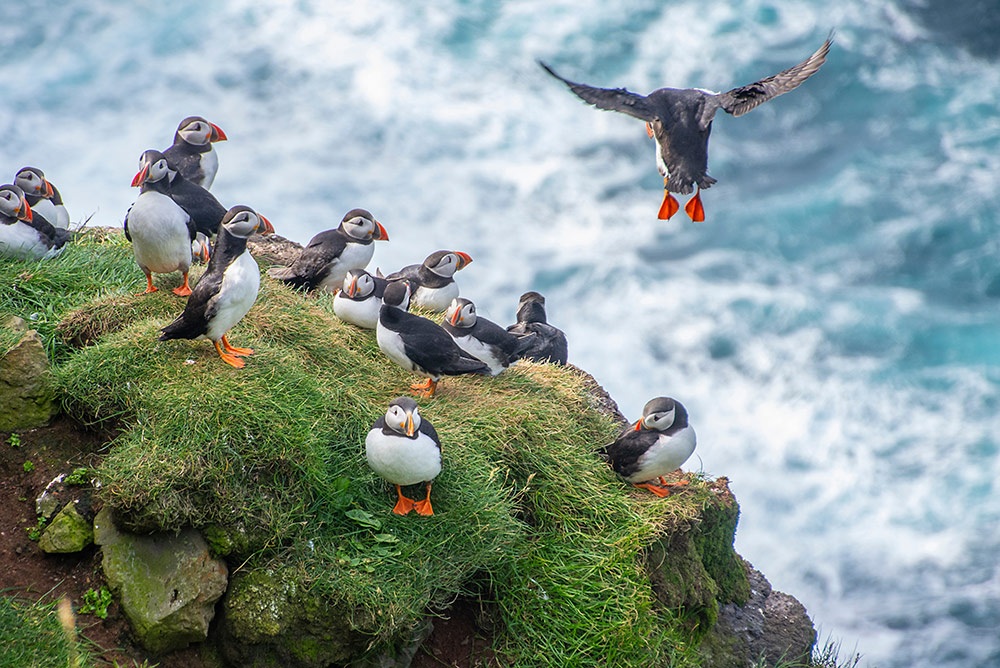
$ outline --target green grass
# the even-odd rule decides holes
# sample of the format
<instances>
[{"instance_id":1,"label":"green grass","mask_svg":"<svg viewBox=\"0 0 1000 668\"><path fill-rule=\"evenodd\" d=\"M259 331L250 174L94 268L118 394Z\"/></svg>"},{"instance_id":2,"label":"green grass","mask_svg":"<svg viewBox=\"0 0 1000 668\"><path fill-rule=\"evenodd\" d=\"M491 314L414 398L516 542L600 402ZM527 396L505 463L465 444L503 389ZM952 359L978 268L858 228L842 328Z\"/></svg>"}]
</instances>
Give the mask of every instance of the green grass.
<instances>
[{"instance_id":1,"label":"green grass","mask_svg":"<svg viewBox=\"0 0 1000 668\"><path fill-rule=\"evenodd\" d=\"M566 366L523 364L495 378L446 378L434 400L420 400L421 415L435 425L442 439L444 467L433 488L434 518L393 516L394 491L365 466L363 442L371 423L417 379L383 358L372 332L359 331L333 317L331 297L308 298L266 279L254 309L231 333L232 344L257 350L241 371L223 364L208 341L157 341L158 331L182 310L183 301L167 291L137 296L144 278L120 239L87 237L54 261L1 270L11 275L29 274L14 291L0 291L0 308L40 314L33 322L49 343L66 409L78 420L117 432L97 472L103 497L134 530L173 529L188 525L235 537L231 568L275 568L373 623L375 639L390 640L431 609L444 609L457 594L474 593L495 602L502 629L496 647L509 663L521 666L684 666L697 664L683 619L656 604L642 557L645 544L672 528L692 525L712 494L699 482L665 501L631 491L592 452L613 438L618 428L591 405L584 375ZM94 343L77 351L70 341Z\"/></svg>"},{"instance_id":2,"label":"green grass","mask_svg":"<svg viewBox=\"0 0 1000 668\"><path fill-rule=\"evenodd\" d=\"M55 603L42 603L27 601L0 591L0 666L24 668L86 668L93 665L93 659L75 638L69 639L60 623Z\"/></svg>"}]
</instances>

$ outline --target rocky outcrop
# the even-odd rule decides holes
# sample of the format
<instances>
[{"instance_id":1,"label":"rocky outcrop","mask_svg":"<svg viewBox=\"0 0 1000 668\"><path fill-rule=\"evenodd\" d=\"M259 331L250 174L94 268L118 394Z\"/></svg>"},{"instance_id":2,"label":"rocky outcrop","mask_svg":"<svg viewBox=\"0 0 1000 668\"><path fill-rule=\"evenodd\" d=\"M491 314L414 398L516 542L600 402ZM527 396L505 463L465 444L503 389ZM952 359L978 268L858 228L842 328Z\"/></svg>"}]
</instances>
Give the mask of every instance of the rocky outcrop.
<instances>
[{"instance_id":1,"label":"rocky outcrop","mask_svg":"<svg viewBox=\"0 0 1000 668\"><path fill-rule=\"evenodd\" d=\"M56 515L41 535L38 544L40 549L47 553L68 553L79 552L94 542L94 534L92 520L87 517L89 510L86 503L82 503L78 500L66 504Z\"/></svg>"},{"instance_id":2,"label":"rocky outcrop","mask_svg":"<svg viewBox=\"0 0 1000 668\"><path fill-rule=\"evenodd\" d=\"M125 533L115 528L110 511L106 506L94 519L95 542L103 548L102 565L105 577L129 620L135 635L142 645L152 652L159 653L181 648L206 638L216 602L226 590L228 571L225 562L211 558L207 544L197 531L189 528L176 535L165 533L142 536Z\"/></svg>"},{"instance_id":3,"label":"rocky outcrop","mask_svg":"<svg viewBox=\"0 0 1000 668\"><path fill-rule=\"evenodd\" d=\"M10 431L45 426L58 410L51 387L48 355L37 331L27 330L24 321L19 318L11 318L2 326L23 333L18 342L0 357L0 431Z\"/></svg>"}]
</instances>

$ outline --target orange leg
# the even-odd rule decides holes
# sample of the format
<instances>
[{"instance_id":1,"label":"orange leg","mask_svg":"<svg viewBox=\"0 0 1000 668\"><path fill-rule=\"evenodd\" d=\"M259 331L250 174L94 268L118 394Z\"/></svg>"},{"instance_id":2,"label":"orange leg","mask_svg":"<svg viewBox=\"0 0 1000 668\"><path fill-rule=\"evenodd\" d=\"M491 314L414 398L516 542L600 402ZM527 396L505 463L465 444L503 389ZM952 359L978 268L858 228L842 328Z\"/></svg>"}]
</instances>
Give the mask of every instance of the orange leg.
<instances>
[{"instance_id":1,"label":"orange leg","mask_svg":"<svg viewBox=\"0 0 1000 668\"><path fill-rule=\"evenodd\" d=\"M253 349L245 348L240 348L232 346L228 341L225 334L221 338L221 342L225 352L233 355L242 356L248 356L254 353Z\"/></svg>"},{"instance_id":2,"label":"orange leg","mask_svg":"<svg viewBox=\"0 0 1000 668\"><path fill-rule=\"evenodd\" d=\"M658 213L658 219L667 220L671 218L679 209L679 204L666 188L666 179L664 180L665 188L664 198Z\"/></svg>"},{"instance_id":3,"label":"orange leg","mask_svg":"<svg viewBox=\"0 0 1000 668\"><path fill-rule=\"evenodd\" d=\"M204 259L205 263L208 263L210 259L210 252L207 244L203 242L202 245Z\"/></svg>"},{"instance_id":4,"label":"orange leg","mask_svg":"<svg viewBox=\"0 0 1000 668\"><path fill-rule=\"evenodd\" d=\"M179 296L189 296L192 292L192 291L188 284L188 273L183 271L183 285L180 287L172 290L173 293Z\"/></svg>"},{"instance_id":5,"label":"orange leg","mask_svg":"<svg viewBox=\"0 0 1000 668\"><path fill-rule=\"evenodd\" d=\"M686 203L685 210L693 222L701 222L705 220L704 208L700 198L700 186L694 197L693 197Z\"/></svg>"},{"instance_id":6,"label":"orange leg","mask_svg":"<svg viewBox=\"0 0 1000 668\"><path fill-rule=\"evenodd\" d=\"M432 398L435 394L438 381L434 381L429 378L423 383L411 385L411 389L419 391L414 393L415 395L427 398Z\"/></svg>"},{"instance_id":7,"label":"orange leg","mask_svg":"<svg viewBox=\"0 0 1000 668\"><path fill-rule=\"evenodd\" d=\"M647 489L652 492L657 496L662 498L670 495L670 490L666 487L662 487L648 483L635 483L635 487Z\"/></svg>"},{"instance_id":8,"label":"orange leg","mask_svg":"<svg viewBox=\"0 0 1000 668\"><path fill-rule=\"evenodd\" d=\"M152 293L158 291L158 288L154 286L151 277L151 273L146 273L147 283L147 289L143 292L137 294L147 294Z\"/></svg>"},{"instance_id":9,"label":"orange leg","mask_svg":"<svg viewBox=\"0 0 1000 668\"><path fill-rule=\"evenodd\" d=\"M217 340L214 345L222 360L228 364L236 368L242 368L245 366L245 362L240 358L230 354L225 353L221 347L219 342Z\"/></svg>"},{"instance_id":10,"label":"orange leg","mask_svg":"<svg viewBox=\"0 0 1000 668\"><path fill-rule=\"evenodd\" d=\"M402 493L400 485L395 485L398 496L398 500L392 511L394 514L405 515L414 509L415 505L414 501L404 496Z\"/></svg>"},{"instance_id":11,"label":"orange leg","mask_svg":"<svg viewBox=\"0 0 1000 668\"><path fill-rule=\"evenodd\" d=\"M434 515L430 500L431 484L429 481L427 484L427 491L426 498L421 501L417 501L413 503L413 507L419 515L430 516Z\"/></svg>"}]
</instances>

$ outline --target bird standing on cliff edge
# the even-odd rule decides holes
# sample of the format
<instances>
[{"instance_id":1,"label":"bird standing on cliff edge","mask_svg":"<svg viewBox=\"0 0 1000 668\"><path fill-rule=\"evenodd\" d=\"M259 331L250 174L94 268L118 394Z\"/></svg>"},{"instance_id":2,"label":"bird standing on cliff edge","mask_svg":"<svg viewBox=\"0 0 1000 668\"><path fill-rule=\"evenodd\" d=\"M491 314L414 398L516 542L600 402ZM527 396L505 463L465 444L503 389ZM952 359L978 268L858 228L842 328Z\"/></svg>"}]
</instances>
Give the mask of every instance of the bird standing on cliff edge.
<instances>
[{"instance_id":1,"label":"bird standing on cliff edge","mask_svg":"<svg viewBox=\"0 0 1000 668\"><path fill-rule=\"evenodd\" d=\"M696 88L688 89L661 88L644 97L623 88L613 89L598 88L566 80L540 60L539 65L551 75L566 84L578 97L600 109L621 112L647 122L647 133L657 144L657 164L665 185L665 196L658 214L659 219L669 219L680 207L670 192L689 194L696 184L699 190L686 204L685 211L694 222L704 221L704 210L700 197L700 189L710 187L717 180L707 175L708 143L713 118L720 108L733 116L740 116L765 102L796 88L816 72L825 61L832 43L832 33L820 48L804 61L773 76L721 93Z\"/></svg>"}]
</instances>

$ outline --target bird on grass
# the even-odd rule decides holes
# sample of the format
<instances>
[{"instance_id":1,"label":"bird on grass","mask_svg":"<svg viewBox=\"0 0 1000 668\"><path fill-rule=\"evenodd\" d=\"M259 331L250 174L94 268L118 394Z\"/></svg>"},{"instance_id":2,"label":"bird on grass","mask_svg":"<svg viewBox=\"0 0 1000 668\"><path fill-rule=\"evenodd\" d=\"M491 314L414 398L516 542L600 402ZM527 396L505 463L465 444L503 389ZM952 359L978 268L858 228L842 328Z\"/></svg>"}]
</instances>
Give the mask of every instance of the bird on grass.
<instances>
[{"instance_id":1,"label":"bird on grass","mask_svg":"<svg viewBox=\"0 0 1000 668\"><path fill-rule=\"evenodd\" d=\"M259 267L247 249L247 240L254 232L271 233L275 230L266 218L247 206L235 206L226 213L205 272L192 292L181 315L161 330L160 340L205 338L212 341L222 360L233 367L242 368L245 364L241 357L252 355L253 349L233 347L227 340L227 332L243 319L255 302L258 294L260 279Z\"/></svg>"},{"instance_id":2,"label":"bird on grass","mask_svg":"<svg viewBox=\"0 0 1000 668\"><path fill-rule=\"evenodd\" d=\"M27 201L25 194L17 185L9 184L0 186L0 256L14 258L35 260L54 257L62 251L66 243L71 237L71 233L66 229L55 227L41 215L35 215Z\"/></svg>"},{"instance_id":3,"label":"bird on grass","mask_svg":"<svg viewBox=\"0 0 1000 668\"><path fill-rule=\"evenodd\" d=\"M516 314L516 322L507 327L507 331L517 335L533 334L532 343L522 354L521 358L541 362L549 362L566 365L568 357L567 339L563 331L547 323L544 296L534 290L521 294Z\"/></svg>"},{"instance_id":4,"label":"bird on grass","mask_svg":"<svg viewBox=\"0 0 1000 668\"><path fill-rule=\"evenodd\" d=\"M228 140L226 134L217 126L198 116L192 116L182 120L176 130L173 144L163 152L172 168L180 173L187 180L206 189L210 189L218 170L218 156L211 145L215 142Z\"/></svg>"},{"instance_id":5,"label":"bird on grass","mask_svg":"<svg viewBox=\"0 0 1000 668\"><path fill-rule=\"evenodd\" d=\"M382 298L387 282L384 278L373 276L363 269L351 269L344 278L342 289L334 296L333 307L335 315L342 320L361 328L368 329L376 329L382 302Z\"/></svg>"},{"instance_id":6,"label":"bird on grass","mask_svg":"<svg viewBox=\"0 0 1000 668\"><path fill-rule=\"evenodd\" d=\"M389 281L407 280L411 287L413 304L427 308L435 312L444 312L455 298L459 297L459 288L454 279L454 274L472 262L472 257L465 253L456 251L439 250L432 253L420 264L409 265L385 277Z\"/></svg>"},{"instance_id":7,"label":"bird on grass","mask_svg":"<svg viewBox=\"0 0 1000 668\"><path fill-rule=\"evenodd\" d=\"M442 326L460 348L489 366L492 375L499 374L520 358L534 343L535 334L517 336L489 320L477 315L475 304L466 298L455 298L447 311Z\"/></svg>"},{"instance_id":8,"label":"bird on grass","mask_svg":"<svg viewBox=\"0 0 1000 668\"><path fill-rule=\"evenodd\" d=\"M410 386L420 395L429 398L434 396L439 381L442 376L468 374L491 375L490 369L486 364L464 352L441 326L425 318L409 313L410 287L406 281L390 282L383 294L383 303L376 329L376 337L379 347L387 357L405 369L413 371L426 377L425 383Z\"/></svg>"},{"instance_id":9,"label":"bird on grass","mask_svg":"<svg viewBox=\"0 0 1000 668\"><path fill-rule=\"evenodd\" d=\"M681 403L670 397L658 397L651 400L644 406L642 418L632 427L624 432L612 443L602 447L598 452L607 459L616 473L635 486L647 489L660 497L669 496L671 487L687 484L687 480L668 484L663 477L679 468L692 454L696 446L695 432L689 424L687 411ZM654 484L655 479L661 484Z\"/></svg>"},{"instance_id":10,"label":"bird on grass","mask_svg":"<svg viewBox=\"0 0 1000 668\"><path fill-rule=\"evenodd\" d=\"M686 204L685 211L694 222L704 221L704 210L700 196L700 189L709 187L717 181L707 174L708 141L714 116L719 108L734 116L740 116L767 101L795 89L816 72L825 61L832 43L832 34L821 47L804 61L775 75L720 93L695 88L687 89L661 88L645 96L630 92L624 88L606 89L573 82L562 77L546 64L538 61L542 68L552 76L566 84L578 97L602 110L618 111L642 120L647 124L647 133L655 140L657 148L657 165L665 185L665 197L658 213L659 219L668 219L678 211L679 205L671 193L689 194L696 185L699 190Z\"/></svg>"},{"instance_id":11,"label":"bird on grass","mask_svg":"<svg viewBox=\"0 0 1000 668\"><path fill-rule=\"evenodd\" d=\"M348 271L352 269L365 269L374 254L373 241L388 241L388 235L385 229L368 210L354 209L346 213L337 229L325 230L313 237L290 267L275 267L268 270L268 276L282 281L294 288L323 289L334 292L341 288Z\"/></svg>"},{"instance_id":12,"label":"bird on grass","mask_svg":"<svg viewBox=\"0 0 1000 668\"><path fill-rule=\"evenodd\" d=\"M371 468L381 477L395 485L398 500L392 512L396 514L405 515L414 510L421 515L429 516L434 514L430 499L432 481L441 472L441 451L440 440L432 424L420 416L416 402L408 397L401 397L390 402L386 413L375 422L366 437L366 457ZM402 487L426 482L426 498L417 502L403 495Z\"/></svg>"},{"instance_id":13,"label":"bird on grass","mask_svg":"<svg viewBox=\"0 0 1000 668\"><path fill-rule=\"evenodd\" d=\"M28 203L35 215L40 214L53 226L65 229L69 227L70 219L58 189L47 180L42 170L29 166L23 168L17 172L14 183L24 191Z\"/></svg>"}]
</instances>

